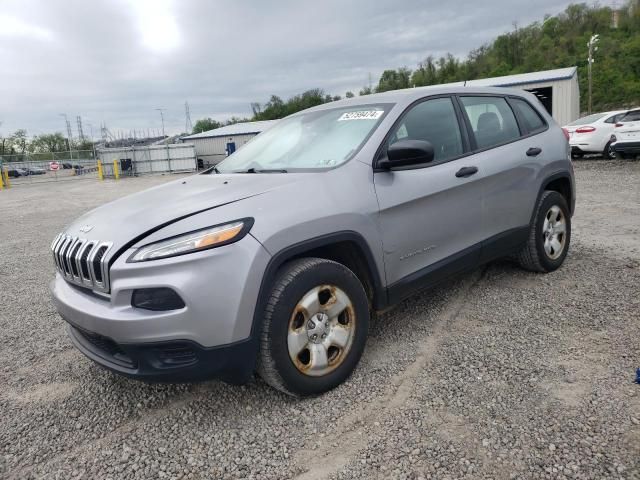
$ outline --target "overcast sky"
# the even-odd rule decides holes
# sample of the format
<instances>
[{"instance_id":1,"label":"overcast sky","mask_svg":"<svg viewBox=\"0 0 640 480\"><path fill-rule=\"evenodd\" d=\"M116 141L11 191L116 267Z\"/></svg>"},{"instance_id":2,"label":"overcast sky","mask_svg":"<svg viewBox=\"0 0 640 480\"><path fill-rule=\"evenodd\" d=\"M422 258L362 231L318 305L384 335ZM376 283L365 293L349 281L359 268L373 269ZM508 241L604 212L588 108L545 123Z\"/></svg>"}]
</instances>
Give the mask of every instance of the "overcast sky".
<instances>
[{"instance_id":1,"label":"overcast sky","mask_svg":"<svg viewBox=\"0 0 640 480\"><path fill-rule=\"evenodd\" d=\"M192 122L207 115L221 121L233 115L248 116L251 101L266 102L272 93L284 98L318 86L333 95L361 89L371 73L374 84L384 68L413 67L430 53L436 56L449 52L462 58L472 49L511 29L514 21L522 25L562 11L570 2L562 0L466 0L454 1L432 0L285 0L281 1L239 0L0 0L0 123L0 133L6 135L22 127L31 135L64 130L64 119L58 114L67 113L76 134L76 115L82 116L86 136L92 123L95 137L103 120L111 130L160 128L159 108L164 108L167 134L185 130L184 101L190 102Z\"/></svg>"}]
</instances>

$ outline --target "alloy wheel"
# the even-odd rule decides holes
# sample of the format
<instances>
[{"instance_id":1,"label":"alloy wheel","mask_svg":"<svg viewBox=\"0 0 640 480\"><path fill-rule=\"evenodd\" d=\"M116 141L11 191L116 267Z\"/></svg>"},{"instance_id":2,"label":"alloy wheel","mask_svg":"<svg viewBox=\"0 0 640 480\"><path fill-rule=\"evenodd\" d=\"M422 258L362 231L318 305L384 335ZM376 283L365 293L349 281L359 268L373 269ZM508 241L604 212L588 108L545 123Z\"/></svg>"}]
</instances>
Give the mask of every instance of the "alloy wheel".
<instances>
[{"instance_id":1,"label":"alloy wheel","mask_svg":"<svg viewBox=\"0 0 640 480\"><path fill-rule=\"evenodd\" d=\"M560 257L564 249L566 241L566 230L567 224L565 216L559 206L553 205L546 213L542 228L544 247L546 254L550 259L554 260Z\"/></svg>"},{"instance_id":2,"label":"alloy wheel","mask_svg":"<svg viewBox=\"0 0 640 480\"><path fill-rule=\"evenodd\" d=\"M338 367L347 356L351 348L355 336L356 320L355 311L351 300L346 293L335 285L321 285L310 290L297 303L289 322L287 341L289 355L296 368L303 374L316 377L326 375Z\"/></svg>"}]
</instances>

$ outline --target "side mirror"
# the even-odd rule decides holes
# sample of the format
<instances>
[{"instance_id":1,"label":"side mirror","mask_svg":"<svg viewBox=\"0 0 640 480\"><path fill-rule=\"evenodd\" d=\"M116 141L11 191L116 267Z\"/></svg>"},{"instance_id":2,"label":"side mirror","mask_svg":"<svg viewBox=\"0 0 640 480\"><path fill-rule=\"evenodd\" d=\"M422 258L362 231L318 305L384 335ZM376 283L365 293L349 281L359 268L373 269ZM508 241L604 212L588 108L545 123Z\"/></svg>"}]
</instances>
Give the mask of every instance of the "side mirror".
<instances>
[{"instance_id":1,"label":"side mirror","mask_svg":"<svg viewBox=\"0 0 640 480\"><path fill-rule=\"evenodd\" d=\"M425 164L433 161L434 157L434 150L433 146L430 142L421 140L401 140L389 146L387 152L387 157L378 163L378 168L391 169L398 167L402 167Z\"/></svg>"}]
</instances>

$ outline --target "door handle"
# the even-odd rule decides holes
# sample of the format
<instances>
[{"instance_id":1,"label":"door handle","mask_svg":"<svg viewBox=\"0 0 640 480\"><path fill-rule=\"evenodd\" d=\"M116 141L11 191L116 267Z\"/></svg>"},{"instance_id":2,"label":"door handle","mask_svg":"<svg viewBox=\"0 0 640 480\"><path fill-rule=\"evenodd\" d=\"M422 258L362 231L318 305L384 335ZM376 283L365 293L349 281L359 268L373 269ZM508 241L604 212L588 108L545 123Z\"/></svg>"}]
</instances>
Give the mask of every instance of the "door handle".
<instances>
[{"instance_id":1,"label":"door handle","mask_svg":"<svg viewBox=\"0 0 640 480\"><path fill-rule=\"evenodd\" d=\"M542 151L542 149L537 147L531 147L526 151L526 155L529 156L535 156L539 155Z\"/></svg>"},{"instance_id":2,"label":"door handle","mask_svg":"<svg viewBox=\"0 0 640 480\"><path fill-rule=\"evenodd\" d=\"M458 171L456 172L455 176L459 178L466 177L473 175L478 172L478 168L474 166L470 166L472 167L463 167Z\"/></svg>"}]
</instances>

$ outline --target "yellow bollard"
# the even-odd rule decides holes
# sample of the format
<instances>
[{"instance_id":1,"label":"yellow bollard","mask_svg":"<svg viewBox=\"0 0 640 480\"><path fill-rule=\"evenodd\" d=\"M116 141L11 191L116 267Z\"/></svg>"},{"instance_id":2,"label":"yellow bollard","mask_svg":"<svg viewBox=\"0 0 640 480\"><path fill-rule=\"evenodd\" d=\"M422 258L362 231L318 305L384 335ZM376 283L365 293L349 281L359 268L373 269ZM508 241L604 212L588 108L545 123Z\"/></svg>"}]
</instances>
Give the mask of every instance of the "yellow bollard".
<instances>
[{"instance_id":1,"label":"yellow bollard","mask_svg":"<svg viewBox=\"0 0 640 480\"><path fill-rule=\"evenodd\" d=\"M114 160L113 163L113 170L115 179L118 180L119 178L119 173L118 160Z\"/></svg>"},{"instance_id":2,"label":"yellow bollard","mask_svg":"<svg viewBox=\"0 0 640 480\"><path fill-rule=\"evenodd\" d=\"M0 190L3 190L4 188L4 175L2 170L0 170Z\"/></svg>"},{"instance_id":3,"label":"yellow bollard","mask_svg":"<svg viewBox=\"0 0 640 480\"><path fill-rule=\"evenodd\" d=\"M6 167L5 166L4 175L4 181L6 188L10 188L11 186L11 185L9 177L9 173ZM0 176L2 176L1 173Z\"/></svg>"},{"instance_id":4,"label":"yellow bollard","mask_svg":"<svg viewBox=\"0 0 640 480\"><path fill-rule=\"evenodd\" d=\"M102 162L99 160L98 159L97 166L98 177L101 181L102 180L104 179L103 175Z\"/></svg>"}]
</instances>

